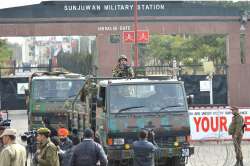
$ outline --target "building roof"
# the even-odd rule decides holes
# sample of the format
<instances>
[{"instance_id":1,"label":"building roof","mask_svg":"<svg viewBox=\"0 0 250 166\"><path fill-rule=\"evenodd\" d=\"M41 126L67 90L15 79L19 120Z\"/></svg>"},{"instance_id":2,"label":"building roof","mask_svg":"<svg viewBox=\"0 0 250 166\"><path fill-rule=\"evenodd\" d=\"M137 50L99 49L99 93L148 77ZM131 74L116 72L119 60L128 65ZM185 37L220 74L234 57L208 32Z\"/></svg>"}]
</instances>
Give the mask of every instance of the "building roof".
<instances>
[{"instance_id":1,"label":"building roof","mask_svg":"<svg viewBox=\"0 0 250 166\"><path fill-rule=\"evenodd\" d=\"M107 80L103 80L99 82L99 85L105 87L112 84L112 85L117 84L134 84L143 83L141 84L146 83L180 83L180 81L174 80L173 79L167 80L152 80L144 78L142 79L117 79L111 80L113 79Z\"/></svg>"},{"instance_id":2,"label":"building roof","mask_svg":"<svg viewBox=\"0 0 250 166\"><path fill-rule=\"evenodd\" d=\"M0 18L4 18L8 19L15 18L44 18L42 19L51 18L79 17L124 17L133 16L133 10L134 1L45 1L38 4L11 8L1 9L0 12ZM182 17L190 16L240 16L240 9L233 7L226 7L222 5L210 5L202 3L197 3L177 1L138 1L138 16L184 16Z\"/></svg>"},{"instance_id":3,"label":"building roof","mask_svg":"<svg viewBox=\"0 0 250 166\"><path fill-rule=\"evenodd\" d=\"M35 76L31 79L34 80L57 80L61 79L65 80L69 79L67 80L85 80L85 76L84 78L82 75L74 73L68 73L68 74L52 75L41 75Z\"/></svg>"}]
</instances>

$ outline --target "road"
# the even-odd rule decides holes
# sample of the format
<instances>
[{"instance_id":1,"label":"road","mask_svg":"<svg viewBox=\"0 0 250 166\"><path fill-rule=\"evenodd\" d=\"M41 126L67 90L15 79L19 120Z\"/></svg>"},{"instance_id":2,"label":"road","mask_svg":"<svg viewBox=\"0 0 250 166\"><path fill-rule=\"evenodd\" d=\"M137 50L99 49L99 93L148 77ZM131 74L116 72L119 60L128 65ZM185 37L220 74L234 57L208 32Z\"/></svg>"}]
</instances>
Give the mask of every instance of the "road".
<instances>
[{"instance_id":1,"label":"road","mask_svg":"<svg viewBox=\"0 0 250 166\"><path fill-rule=\"evenodd\" d=\"M26 112L26 110L10 110L9 113L9 119L11 119L11 127L16 129L17 130L17 134L18 136L22 135L25 131L28 131L28 120ZM17 140L19 143L24 144L21 140L19 136L17 139Z\"/></svg>"},{"instance_id":2,"label":"road","mask_svg":"<svg viewBox=\"0 0 250 166\"><path fill-rule=\"evenodd\" d=\"M234 149L231 141L221 141L219 142L202 142L193 144L195 147L195 154L190 158L188 163L187 166L233 166L235 162L235 158ZM13 111L9 111L9 117L12 121L11 123L11 127L17 129L18 135L20 135L24 132L27 131L27 119L26 110L11 110ZM249 142L243 142L242 145L244 160L244 165L249 166L250 164L250 146ZM21 142L19 136L18 141L19 142L20 142L24 145L26 144L22 142Z\"/></svg>"},{"instance_id":3,"label":"road","mask_svg":"<svg viewBox=\"0 0 250 166\"><path fill-rule=\"evenodd\" d=\"M209 142L197 143L193 146L195 146L195 153L189 160L189 162L187 166L234 166L235 162L235 154L233 145L231 141L222 141L218 142ZM244 165L249 166L250 164L250 147L249 142L242 142L242 148L244 160Z\"/></svg>"}]
</instances>

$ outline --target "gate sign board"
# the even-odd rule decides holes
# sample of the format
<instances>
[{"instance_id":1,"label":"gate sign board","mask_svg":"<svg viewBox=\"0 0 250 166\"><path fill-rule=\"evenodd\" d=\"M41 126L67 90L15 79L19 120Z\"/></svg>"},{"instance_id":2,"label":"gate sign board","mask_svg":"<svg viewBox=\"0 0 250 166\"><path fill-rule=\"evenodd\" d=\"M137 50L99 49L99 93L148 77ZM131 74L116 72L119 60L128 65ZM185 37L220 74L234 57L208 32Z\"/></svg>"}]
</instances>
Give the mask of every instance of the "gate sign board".
<instances>
[{"instance_id":1,"label":"gate sign board","mask_svg":"<svg viewBox=\"0 0 250 166\"><path fill-rule=\"evenodd\" d=\"M200 81L200 91L210 91L210 81Z\"/></svg>"},{"instance_id":2,"label":"gate sign board","mask_svg":"<svg viewBox=\"0 0 250 166\"><path fill-rule=\"evenodd\" d=\"M137 33L137 42L140 43L148 43L149 41L149 31L145 30L138 30ZM135 32L133 31L123 31L123 39L124 43L134 43L135 41Z\"/></svg>"},{"instance_id":3,"label":"gate sign board","mask_svg":"<svg viewBox=\"0 0 250 166\"><path fill-rule=\"evenodd\" d=\"M123 31L123 39L124 43L133 43L135 40L135 35L134 31Z\"/></svg>"},{"instance_id":4,"label":"gate sign board","mask_svg":"<svg viewBox=\"0 0 250 166\"><path fill-rule=\"evenodd\" d=\"M25 89L28 89L28 83L17 83L17 94L25 94Z\"/></svg>"},{"instance_id":5,"label":"gate sign board","mask_svg":"<svg viewBox=\"0 0 250 166\"><path fill-rule=\"evenodd\" d=\"M232 138L228 133L228 129L230 124L232 120L232 115L231 110L224 108L217 108L213 109L205 109L207 110L201 109L197 109L189 110L189 116L191 132L191 139L194 140L223 140L232 139ZM247 126L247 128L245 128L245 132L243 138L244 139L250 139L250 108L246 109L239 109L240 113L244 118L244 121Z\"/></svg>"},{"instance_id":6,"label":"gate sign board","mask_svg":"<svg viewBox=\"0 0 250 166\"><path fill-rule=\"evenodd\" d=\"M140 29L137 33L137 39L138 43L148 43L149 41L149 31L141 30Z\"/></svg>"}]
</instances>

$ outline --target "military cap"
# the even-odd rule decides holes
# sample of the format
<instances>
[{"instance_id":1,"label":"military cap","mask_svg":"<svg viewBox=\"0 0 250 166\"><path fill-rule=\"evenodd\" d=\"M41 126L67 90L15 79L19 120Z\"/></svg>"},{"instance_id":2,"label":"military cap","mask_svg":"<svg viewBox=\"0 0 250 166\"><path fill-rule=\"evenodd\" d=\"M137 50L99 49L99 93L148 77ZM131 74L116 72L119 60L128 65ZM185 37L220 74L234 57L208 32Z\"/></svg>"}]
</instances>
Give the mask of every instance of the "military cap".
<instances>
[{"instance_id":1,"label":"military cap","mask_svg":"<svg viewBox=\"0 0 250 166\"><path fill-rule=\"evenodd\" d=\"M126 55L120 55L119 60L118 58L118 62L121 62L119 61L123 59L127 61L127 59Z\"/></svg>"},{"instance_id":2,"label":"military cap","mask_svg":"<svg viewBox=\"0 0 250 166\"><path fill-rule=\"evenodd\" d=\"M239 108L235 106L230 106L230 108L228 109L233 110L238 110Z\"/></svg>"},{"instance_id":3,"label":"military cap","mask_svg":"<svg viewBox=\"0 0 250 166\"><path fill-rule=\"evenodd\" d=\"M4 136L9 135L16 136L17 131L15 130L17 129L12 129L8 128L10 129L5 129L3 133L1 134L0 138L2 138Z\"/></svg>"},{"instance_id":4,"label":"military cap","mask_svg":"<svg viewBox=\"0 0 250 166\"><path fill-rule=\"evenodd\" d=\"M37 130L37 134L50 134L52 132L47 128L40 128Z\"/></svg>"}]
</instances>

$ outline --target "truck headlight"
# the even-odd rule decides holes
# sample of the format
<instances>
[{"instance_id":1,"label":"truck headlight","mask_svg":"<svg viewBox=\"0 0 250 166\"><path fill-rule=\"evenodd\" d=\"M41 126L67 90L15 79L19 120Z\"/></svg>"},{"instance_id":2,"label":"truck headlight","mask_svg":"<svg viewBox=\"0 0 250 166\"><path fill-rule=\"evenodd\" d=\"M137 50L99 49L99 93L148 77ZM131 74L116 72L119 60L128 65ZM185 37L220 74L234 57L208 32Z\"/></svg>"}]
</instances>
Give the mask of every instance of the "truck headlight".
<instances>
[{"instance_id":1,"label":"truck headlight","mask_svg":"<svg viewBox=\"0 0 250 166\"><path fill-rule=\"evenodd\" d=\"M113 145L124 145L124 141L125 143L124 138L114 138L113 141Z\"/></svg>"},{"instance_id":2,"label":"truck headlight","mask_svg":"<svg viewBox=\"0 0 250 166\"><path fill-rule=\"evenodd\" d=\"M174 142L174 146L177 146L175 147L179 146L179 142L175 141L177 142Z\"/></svg>"},{"instance_id":3,"label":"truck headlight","mask_svg":"<svg viewBox=\"0 0 250 166\"><path fill-rule=\"evenodd\" d=\"M126 150L130 149L130 145L129 144L125 144L124 146L125 150Z\"/></svg>"}]
</instances>

